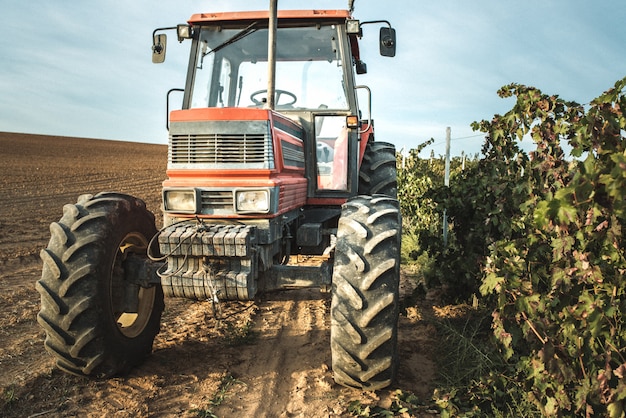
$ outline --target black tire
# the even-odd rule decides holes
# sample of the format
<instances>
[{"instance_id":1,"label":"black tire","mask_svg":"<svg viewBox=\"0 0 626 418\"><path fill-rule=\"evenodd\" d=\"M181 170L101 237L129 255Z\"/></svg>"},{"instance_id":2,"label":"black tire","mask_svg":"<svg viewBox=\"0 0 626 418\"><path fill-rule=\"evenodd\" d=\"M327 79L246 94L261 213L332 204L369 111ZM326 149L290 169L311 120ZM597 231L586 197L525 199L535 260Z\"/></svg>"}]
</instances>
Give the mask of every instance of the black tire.
<instances>
[{"instance_id":1,"label":"black tire","mask_svg":"<svg viewBox=\"0 0 626 418\"><path fill-rule=\"evenodd\" d=\"M331 349L334 380L341 385L366 390L377 390L389 386L394 379L397 367L397 337L399 306L399 278L401 225L398 201L382 195L372 197L358 196L350 200L343 206L338 228L332 284L331 321Z\"/></svg>"},{"instance_id":2,"label":"black tire","mask_svg":"<svg viewBox=\"0 0 626 418\"><path fill-rule=\"evenodd\" d=\"M359 195L370 195L381 194L397 199L397 179L396 152L394 144L382 142L369 141L366 147L361 167L359 173Z\"/></svg>"},{"instance_id":3,"label":"black tire","mask_svg":"<svg viewBox=\"0 0 626 418\"><path fill-rule=\"evenodd\" d=\"M43 263L42 276L36 286L41 296L41 307L37 320L46 332L45 347L56 359L57 366L64 371L77 375L102 378L124 374L140 362L151 352L153 341L160 328L160 318L164 308L163 293L160 285L147 288L125 283L123 261L129 253L144 255L151 239L156 233L154 215L147 210L144 201L122 194L102 193L95 196L81 195L75 205L65 205L62 218L50 226L51 238L47 248L40 253Z\"/></svg>"}]
</instances>

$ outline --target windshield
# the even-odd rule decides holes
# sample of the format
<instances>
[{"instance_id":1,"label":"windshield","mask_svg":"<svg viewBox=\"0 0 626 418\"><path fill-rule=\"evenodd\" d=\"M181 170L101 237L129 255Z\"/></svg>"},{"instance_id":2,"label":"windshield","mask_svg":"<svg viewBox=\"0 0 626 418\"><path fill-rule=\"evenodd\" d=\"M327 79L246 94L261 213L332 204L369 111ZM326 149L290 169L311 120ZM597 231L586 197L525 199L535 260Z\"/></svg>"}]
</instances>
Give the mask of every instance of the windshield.
<instances>
[{"instance_id":1,"label":"windshield","mask_svg":"<svg viewBox=\"0 0 626 418\"><path fill-rule=\"evenodd\" d=\"M213 107L262 107L267 100L267 49L268 29L254 27L231 29L210 26L202 28L199 39L195 73L190 99L190 108ZM279 28L277 34L276 95L276 109L290 110L317 109L348 109L337 25L324 26Z\"/></svg>"}]
</instances>

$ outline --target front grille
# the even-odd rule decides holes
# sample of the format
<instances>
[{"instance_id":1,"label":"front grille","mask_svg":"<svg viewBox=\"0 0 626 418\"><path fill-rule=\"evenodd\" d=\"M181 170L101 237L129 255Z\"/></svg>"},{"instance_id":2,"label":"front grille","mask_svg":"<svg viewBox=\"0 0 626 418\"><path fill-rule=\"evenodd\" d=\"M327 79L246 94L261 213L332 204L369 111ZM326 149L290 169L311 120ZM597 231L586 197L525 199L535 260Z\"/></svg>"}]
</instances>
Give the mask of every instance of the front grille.
<instances>
[{"instance_id":1,"label":"front grille","mask_svg":"<svg viewBox=\"0 0 626 418\"><path fill-rule=\"evenodd\" d=\"M201 213L211 215L213 214L222 215L234 213L233 191L227 190L211 190L201 189Z\"/></svg>"},{"instance_id":2,"label":"front grille","mask_svg":"<svg viewBox=\"0 0 626 418\"><path fill-rule=\"evenodd\" d=\"M205 122L173 123L170 132L170 140L168 156L169 167L176 168L237 169L241 168L252 169L274 169L274 155L270 133L267 123L234 121L230 122L213 121Z\"/></svg>"},{"instance_id":3,"label":"front grille","mask_svg":"<svg viewBox=\"0 0 626 418\"><path fill-rule=\"evenodd\" d=\"M265 164L273 159L270 144L266 135L249 135L245 134L235 135L212 134L208 135L192 135L172 135L171 158L171 163L196 164L210 164L214 165L229 164Z\"/></svg>"}]
</instances>

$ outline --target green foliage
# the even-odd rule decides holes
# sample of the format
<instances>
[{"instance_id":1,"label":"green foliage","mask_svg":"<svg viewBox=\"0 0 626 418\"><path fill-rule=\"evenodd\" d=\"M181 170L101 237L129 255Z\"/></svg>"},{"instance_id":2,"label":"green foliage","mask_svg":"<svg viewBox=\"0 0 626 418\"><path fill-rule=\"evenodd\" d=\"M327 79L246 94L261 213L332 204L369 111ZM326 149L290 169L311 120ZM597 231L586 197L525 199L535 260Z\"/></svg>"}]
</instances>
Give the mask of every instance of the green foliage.
<instances>
[{"instance_id":1,"label":"green foliage","mask_svg":"<svg viewBox=\"0 0 626 418\"><path fill-rule=\"evenodd\" d=\"M17 395L16 397L15 386L12 384L10 385L4 389L2 396L2 402L1 406L4 407L9 407L15 403L18 399Z\"/></svg>"},{"instance_id":2,"label":"green foliage","mask_svg":"<svg viewBox=\"0 0 626 418\"><path fill-rule=\"evenodd\" d=\"M230 373L224 375L216 392L209 401L209 407L203 409L197 408L190 410L189 412L194 414L200 418L218 418L212 410L212 408L220 406L226 399L230 390L236 385L245 384L233 377Z\"/></svg>"},{"instance_id":3,"label":"green foliage","mask_svg":"<svg viewBox=\"0 0 626 418\"><path fill-rule=\"evenodd\" d=\"M360 400L351 401L346 411L355 417L374 418L412 416L417 416L418 413L427 409L427 406L423 405L417 396L412 393L400 390L396 390L393 394L393 400L389 408L385 408L378 406L363 404Z\"/></svg>"},{"instance_id":4,"label":"green foliage","mask_svg":"<svg viewBox=\"0 0 626 418\"><path fill-rule=\"evenodd\" d=\"M204 409L194 408L196 409L192 409L188 412L195 414L196 417L201 418L219 418L218 416L214 414L212 410L210 408Z\"/></svg>"},{"instance_id":5,"label":"green foliage","mask_svg":"<svg viewBox=\"0 0 626 418\"><path fill-rule=\"evenodd\" d=\"M505 86L499 92L500 97L516 97L516 104L508 113L472 125L487 135L482 159L465 171L456 173L449 188L435 187L422 193L433 214L446 209L451 221L451 237L447 248L418 231L420 249L428 252L443 272L441 282L461 298L478 291L482 296L481 305L490 308L492 335L504 361L476 380L465 393L450 391L439 397L456 406L472 400L484 413L483 402L490 395L494 408L490 415L515 416L515 406L531 404L545 416L624 416L626 393L626 329L622 313L626 311L626 293L623 278L626 267L626 243L623 232L626 215L626 115L625 77L586 107L520 84ZM528 154L520 149L521 140L534 142L536 148ZM568 160L564 149L570 149L574 160ZM405 210L416 210L414 201Z\"/></svg>"},{"instance_id":6,"label":"green foliage","mask_svg":"<svg viewBox=\"0 0 626 418\"><path fill-rule=\"evenodd\" d=\"M489 342L489 325L488 316L481 312L476 312L461 318L446 318L437 322L438 333L440 338L439 343L440 347L438 351L440 355L437 360L439 367L439 376L445 386L450 387L468 386L474 381L498 366L500 355Z\"/></svg>"},{"instance_id":7,"label":"green foliage","mask_svg":"<svg viewBox=\"0 0 626 418\"><path fill-rule=\"evenodd\" d=\"M253 329L254 324L251 320L243 324L235 324L231 321L224 321L223 339L227 345L233 347L245 345L250 345L255 343L258 336L256 332Z\"/></svg>"},{"instance_id":8,"label":"green foliage","mask_svg":"<svg viewBox=\"0 0 626 418\"><path fill-rule=\"evenodd\" d=\"M514 364L509 363L490 338L490 313L483 309L468 309L466 314L452 318L435 319L435 323L440 338L437 348L437 363L439 378L438 387L434 393L433 400L442 417L537 417L543 417L537 407L526 399L524 385L516 379L517 372Z\"/></svg>"},{"instance_id":9,"label":"green foliage","mask_svg":"<svg viewBox=\"0 0 626 418\"><path fill-rule=\"evenodd\" d=\"M626 151L624 133L626 121L622 110L626 104L623 93L625 79L618 82L614 88L593 102L587 113L580 105L542 94L536 89L513 85L501 90L502 96L517 95L517 105L506 115L513 124L504 124L499 121L483 122L481 128L490 135L501 130L512 139L514 123L529 133L538 148L531 155L527 173L529 187L526 201L521 206L528 215L520 217L522 234L492 243L485 265L481 293L496 297L493 316L493 327L496 337L508 357L517 356L516 364L532 402L547 416L559 416L571 414L621 416L626 392L626 362L622 349L626 344L626 336L622 316L626 303L622 282L626 265L622 226L624 222L624 176L626 165L620 166ZM568 142L578 160L568 163L561 147L562 140Z\"/></svg>"},{"instance_id":10,"label":"green foliage","mask_svg":"<svg viewBox=\"0 0 626 418\"><path fill-rule=\"evenodd\" d=\"M441 227L440 215L434 209L432 200L424 198L424 194L438 184L444 185L444 161L440 158L423 159L419 157L420 151L426 146L432 144L432 139L410 151L408 157L404 158L399 162L398 179L398 196L403 217L403 230L410 235L417 235L421 230Z\"/></svg>"},{"instance_id":11,"label":"green foliage","mask_svg":"<svg viewBox=\"0 0 626 418\"><path fill-rule=\"evenodd\" d=\"M435 140L431 139L412 151L398 163L398 194L403 220L402 260L404 264L415 266L425 278L428 285L447 284L452 268L434 269L424 267L432 264L432 260L439 260L450 252L443 246L443 215L444 207L436 202L437 195L432 191L444 189L445 161L443 157L436 158L431 154L430 158L420 158L420 152ZM470 170L478 162L477 158L472 159L455 157L451 160L450 167L451 177L453 178L466 170Z\"/></svg>"}]
</instances>

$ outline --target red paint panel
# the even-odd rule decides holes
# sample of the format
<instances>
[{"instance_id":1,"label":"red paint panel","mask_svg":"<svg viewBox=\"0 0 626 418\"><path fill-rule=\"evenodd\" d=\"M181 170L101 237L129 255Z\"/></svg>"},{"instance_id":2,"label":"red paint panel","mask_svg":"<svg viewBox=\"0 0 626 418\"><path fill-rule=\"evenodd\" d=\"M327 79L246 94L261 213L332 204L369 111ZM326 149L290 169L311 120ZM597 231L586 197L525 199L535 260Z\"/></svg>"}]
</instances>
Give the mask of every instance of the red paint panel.
<instances>
[{"instance_id":1,"label":"red paint panel","mask_svg":"<svg viewBox=\"0 0 626 418\"><path fill-rule=\"evenodd\" d=\"M262 11L246 11L234 12L212 13L201 13L192 15L188 22L192 24L197 24L224 21L228 21L269 20L269 10ZM331 19L345 19L350 17L349 11L345 10L278 10L278 19L318 19L322 18Z\"/></svg>"},{"instance_id":2,"label":"red paint panel","mask_svg":"<svg viewBox=\"0 0 626 418\"><path fill-rule=\"evenodd\" d=\"M170 112L170 122L182 122L203 121L216 120L220 121L243 120L269 120L269 115L270 111L266 109L248 108L193 108L195 109L178 110Z\"/></svg>"}]
</instances>

